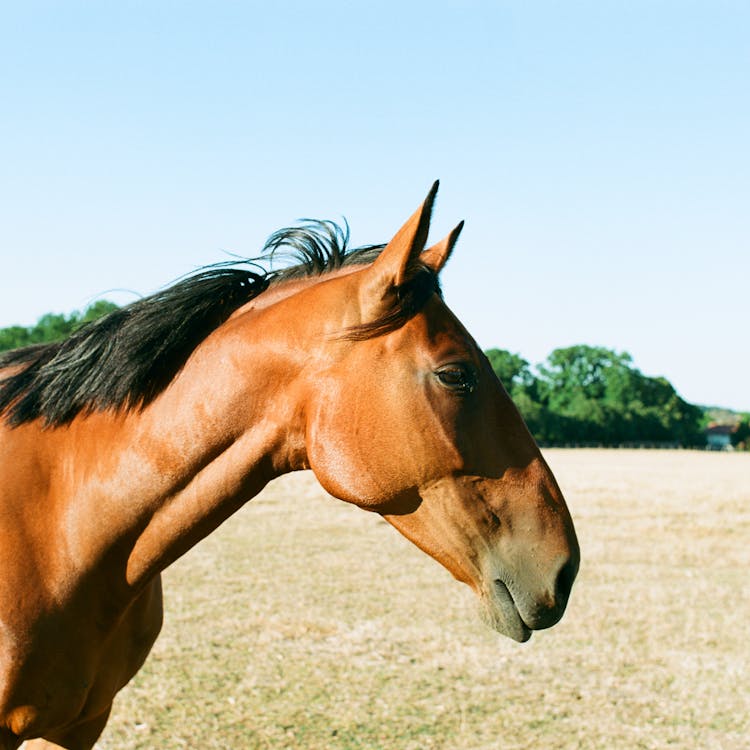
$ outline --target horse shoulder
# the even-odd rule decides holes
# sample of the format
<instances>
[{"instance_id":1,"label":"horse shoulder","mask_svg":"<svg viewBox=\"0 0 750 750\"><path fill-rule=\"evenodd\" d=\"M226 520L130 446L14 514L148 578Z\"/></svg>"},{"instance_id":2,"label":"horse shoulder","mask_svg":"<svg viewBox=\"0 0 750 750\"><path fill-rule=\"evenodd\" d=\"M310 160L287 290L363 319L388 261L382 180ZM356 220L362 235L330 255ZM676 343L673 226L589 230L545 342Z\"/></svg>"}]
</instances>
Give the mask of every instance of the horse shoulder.
<instances>
[{"instance_id":1,"label":"horse shoulder","mask_svg":"<svg viewBox=\"0 0 750 750\"><path fill-rule=\"evenodd\" d=\"M34 423L13 428L0 423L0 741L5 730L12 748L15 736L34 736L52 728L73 724L106 711L115 693L133 676L143 663L160 630L162 616L160 579L154 577L132 601L121 601L113 595L104 570L80 573L68 558L64 501L60 500L61 489L56 480L63 457L55 442L55 431L40 430Z\"/></svg>"}]
</instances>

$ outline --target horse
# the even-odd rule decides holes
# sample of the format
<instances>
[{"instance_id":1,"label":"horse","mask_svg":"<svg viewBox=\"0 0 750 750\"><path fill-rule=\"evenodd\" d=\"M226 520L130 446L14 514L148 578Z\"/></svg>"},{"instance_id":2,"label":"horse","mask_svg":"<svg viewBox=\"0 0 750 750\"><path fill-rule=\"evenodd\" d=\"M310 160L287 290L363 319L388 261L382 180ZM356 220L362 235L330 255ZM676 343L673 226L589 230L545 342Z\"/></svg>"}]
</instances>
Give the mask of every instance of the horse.
<instances>
[{"instance_id":1,"label":"horse","mask_svg":"<svg viewBox=\"0 0 750 750\"><path fill-rule=\"evenodd\" d=\"M438 184L387 244L348 248L348 227L312 221L272 234L259 259L286 253L297 260L276 270L259 262L207 266L80 329L62 342L32 346L0 354L0 750L90 749L104 729L115 696L141 668L163 623L160 573L281 474L309 468L330 495L378 514L478 595L488 624L519 643L562 618L579 564L579 547L571 517L556 481L520 415L477 344L444 302L438 276L452 253L464 222L429 248L427 236Z\"/></svg>"}]
</instances>

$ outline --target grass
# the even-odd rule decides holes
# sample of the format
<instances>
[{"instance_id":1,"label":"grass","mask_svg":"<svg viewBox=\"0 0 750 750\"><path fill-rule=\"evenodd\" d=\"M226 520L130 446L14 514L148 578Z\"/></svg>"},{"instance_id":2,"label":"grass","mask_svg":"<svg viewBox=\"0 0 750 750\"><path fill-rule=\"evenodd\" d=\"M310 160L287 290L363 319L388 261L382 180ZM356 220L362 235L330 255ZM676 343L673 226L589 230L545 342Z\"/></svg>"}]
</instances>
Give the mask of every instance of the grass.
<instances>
[{"instance_id":1,"label":"grass","mask_svg":"<svg viewBox=\"0 0 750 750\"><path fill-rule=\"evenodd\" d=\"M378 518L325 496L308 473L280 479L165 574L166 616L164 631L145 667L116 700L114 714L97 747L103 750L154 748L341 750L358 748L466 750L692 748L746 749L750 738L750 654L746 641L750 616L750 455L677 452L547 451L576 521L584 562L563 622L521 646L490 631L479 622L472 593Z\"/></svg>"}]
</instances>

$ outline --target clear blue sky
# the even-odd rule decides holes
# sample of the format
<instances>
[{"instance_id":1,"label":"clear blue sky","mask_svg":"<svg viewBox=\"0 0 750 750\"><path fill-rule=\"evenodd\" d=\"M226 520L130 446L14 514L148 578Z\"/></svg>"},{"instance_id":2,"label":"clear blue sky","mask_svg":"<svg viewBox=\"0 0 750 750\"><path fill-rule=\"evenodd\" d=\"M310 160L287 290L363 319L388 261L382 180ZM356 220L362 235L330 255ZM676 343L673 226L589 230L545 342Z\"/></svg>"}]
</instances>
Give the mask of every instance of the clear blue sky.
<instances>
[{"instance_id":1,"label":"clear blue sky","mask_svg":"<svg viewBox=\"0 0 750 750\"><path fill-rule=\"evenodd\" d=\"M225 251L254 256L269 233L302 217L349 219L355 245L386 240L419 203L435 178L442 179L433 235L437 239L463 217L468 224L443 279L447 301L484 347L503 347L539 363L556 347L587 342L629 352L648 375L665 375L687 400L750 410L750 4L744 2L644 2L325 2L45 2L3 3L0 19L0 326L33 323L45 311L70 312L103 295L121 303L134 297L115 288L146 294L200 265L225 259Z\"/></svg>"}]
</instances>

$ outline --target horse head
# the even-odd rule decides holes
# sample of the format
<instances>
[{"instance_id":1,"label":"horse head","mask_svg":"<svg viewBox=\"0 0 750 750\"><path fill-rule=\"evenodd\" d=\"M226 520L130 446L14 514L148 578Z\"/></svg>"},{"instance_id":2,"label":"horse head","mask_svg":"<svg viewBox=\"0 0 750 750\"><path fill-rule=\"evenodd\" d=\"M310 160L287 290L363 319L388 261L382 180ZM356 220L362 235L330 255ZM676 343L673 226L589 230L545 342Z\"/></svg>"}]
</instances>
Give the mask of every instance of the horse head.
<instances>
[{"instance_id":1,"label":"horse head","mask_svg":"<svg viewBox=\"0 0 750 750\"><path fill-rule=\"evenodd\" d=\"M579 564L579 550L573 523L557 483L519 413L476 342L442 300L437 277L454 249L461 225L435 246L425 247L437 182L424 202L387 245L373 263L316 285L307 304L327 309L326 320L335 322L309 366L306 430L306 460L327 492L378 514L477 593L484 605L487 620L495 629L521 642L529 639L532 630L553 626L562 616Z\"/></svg>"}]
</instances>

